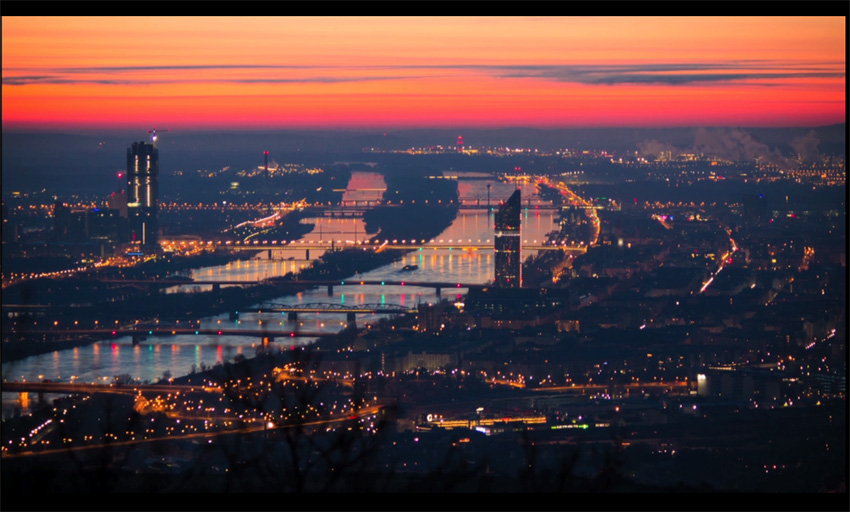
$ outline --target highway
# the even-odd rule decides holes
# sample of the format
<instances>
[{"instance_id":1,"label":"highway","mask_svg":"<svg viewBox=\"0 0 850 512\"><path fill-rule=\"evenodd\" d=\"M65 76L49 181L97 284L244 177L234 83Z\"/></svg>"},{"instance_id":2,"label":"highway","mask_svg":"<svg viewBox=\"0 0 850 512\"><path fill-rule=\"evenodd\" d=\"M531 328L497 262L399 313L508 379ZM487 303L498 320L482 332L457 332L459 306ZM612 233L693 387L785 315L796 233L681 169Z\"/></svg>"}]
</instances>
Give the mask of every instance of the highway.
<instances>
[{"instance_id":1,"label":"highway","mask_svg":"<svg viewBox=\"0 0 850 512\"><path fill-rule=\"evenodd\" d=\"M235 428L209 432L203 432L118 441L80 446L75 446L42 450L32 450L10 453L4 451L2 455L3 459L33 456L45 456L100 449L130 446L146 443L168 441L180 441L198 439L207 439L211 440L217 437L235 434L246 434L266 432L295 428L316 428L363 419L378 414L385 405L374 405L361 408L357 411L341 414L335 417L329 416L316 420L285 424L278 424L257 420L244 422L235 417L227 419L235 424Z\"/></svg>"},{"instance_id":2,"label":"highway","mask_svg":"<svg viewBox=\"0 0 850 512\"><path fill-rule=\"evenodd\" d=\"M205 393L220 393L224 390L220 387L213 386L162 384L145 385L137 384L127 385L105 384L46 382L33 382L3 381L0 385L1 392L35 392L65 394L84 394L89 395L105 393L112 394L134 395L144 393L167 393L182 392Z\"/></svg>"}]
</instances>

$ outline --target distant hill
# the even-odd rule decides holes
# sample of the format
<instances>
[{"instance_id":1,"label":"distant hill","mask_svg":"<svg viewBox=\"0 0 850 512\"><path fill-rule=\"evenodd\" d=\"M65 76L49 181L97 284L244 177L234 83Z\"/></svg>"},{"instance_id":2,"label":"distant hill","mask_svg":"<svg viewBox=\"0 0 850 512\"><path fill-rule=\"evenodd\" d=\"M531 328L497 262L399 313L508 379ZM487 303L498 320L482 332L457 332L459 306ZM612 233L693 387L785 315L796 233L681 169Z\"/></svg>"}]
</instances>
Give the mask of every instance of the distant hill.
<instances>
[{"instance_id":1,"label":"distant hill","mask_svg":"<svg viewBox=\"0 0 850 512\"><path fill-rule=\"evenodd\" d=\"M516 128L492 129L424 129L381 132L376 130L229 132L171 132L163 134L159 139L161 171L164 177L178 170L194 172L198 169L216 170L229 166L234 169L246 169L263 164L263 151L269 151L271 158L281 163L293 162L319 166L339 159L368 160L362 148L392 150L441 145L447 148L456 145L458 136L462 134L465 144L475 147L526 147L544 150L561 148L606 150L614 152L633 151L651 144L685 151L694 146L700 128L624 128L548 129ZM116 173L126 168L126 148L132 141L147 140L148 135L141 130L137 133L121 132L90 133L4 132L2 136L2 182L4 195L16 190L33 191L45 188L48 192L65 196L75 193L104 195L123 187ZM707 128L703 133L732 133L752 144L789 156L794 153L794 146L813 148L820 153L845 155L846 123L814 128Z\"/></svg>"}]
</instances>

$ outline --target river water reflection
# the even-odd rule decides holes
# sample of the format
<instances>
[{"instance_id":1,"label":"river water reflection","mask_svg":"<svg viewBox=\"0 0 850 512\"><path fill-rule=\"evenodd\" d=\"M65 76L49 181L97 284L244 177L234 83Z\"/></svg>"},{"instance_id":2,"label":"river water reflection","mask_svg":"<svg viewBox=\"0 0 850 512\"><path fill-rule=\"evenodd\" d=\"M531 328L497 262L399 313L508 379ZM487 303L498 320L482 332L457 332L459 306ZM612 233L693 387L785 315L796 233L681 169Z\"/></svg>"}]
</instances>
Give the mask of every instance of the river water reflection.
<instances>
[{"instance_id":1,"label":"river water reflection","mask_svg":"<svg viewBox=\"0 0 850 512\"><path fill-rule=\"evenodd\" d=\"M252 358L261 341L258 337L198 334L163 337L150 337L135 347L128 336L3 364L3 378L7 380L43 380L89 382L109 382L116 375L127 374L141 381L155 381L167 374L178 376L190 373L193 369L233 360L239 354ZM432 281L483 284L493 280L494 251L490 248L474 250L432 249L426 245L405 255L401 260L348 279L347 286L335 286L331 297L326 286L269 301L280 305L307 304L391 304L414 307L422 302L434 302L442 298L453 299L466 292L465 288L443 289L440 298L431 287L366 285L352 284L360 280L375 280L423 282ZM202 328L261 330L271 333L298 329L307 332L338 332L348 323L344 314L302 313L293 322L286 314L255 311L240 311L237 321L227 314L198 319ZM255 259L196 269L192 274L196 279L228 281L254 281L298 271L321 254L312 250L308 261L303 253L269 260L264 252ZM461 210L451 226L435 239L484 241L493 239L493 210ZM303 239L309 241L328 240L338 236L365 236L360 218L317 218L306 220L317 227ZM530 243L543 240L556 224L557 214L550 210L537 210L531 205L522 212L522 235ZM490 191L494 204L512 193L514 185L492 182ZM476 181L468 186L461 181L461 196L484 192L486 198L486 181ZM274 343L311 343L315 338L297 337ZM358 325L378 320L381 315L358 315ZM4 393L4 417L17 399ZM360 188L379 188L382 183L372 186L360 179ZM404 266L417 266L416 270L404 270ZM500 197L494 194L498 184Z\"/></svg>"}]
</instances>

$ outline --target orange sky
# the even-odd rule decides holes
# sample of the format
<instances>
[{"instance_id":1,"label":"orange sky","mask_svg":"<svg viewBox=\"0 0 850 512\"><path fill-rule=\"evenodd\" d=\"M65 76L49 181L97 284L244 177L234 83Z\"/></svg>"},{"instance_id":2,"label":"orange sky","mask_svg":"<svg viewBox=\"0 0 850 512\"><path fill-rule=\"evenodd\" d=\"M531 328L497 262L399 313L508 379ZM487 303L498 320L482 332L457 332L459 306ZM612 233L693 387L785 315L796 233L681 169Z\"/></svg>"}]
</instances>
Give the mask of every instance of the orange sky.
<instances>
[{"instance_id":1,"label":"orange sky","mask_svg":"<svg viewBox=\"0 0 850 512\"><path fill-rule=\"evenodd\" d=\"M223 128L481 127L670 126L815 126L845 121L845 18L841 17L695 17L383 18L119 17L2 17L2 117L4 130L20 127Z\"/></svg>"}]
</instances>

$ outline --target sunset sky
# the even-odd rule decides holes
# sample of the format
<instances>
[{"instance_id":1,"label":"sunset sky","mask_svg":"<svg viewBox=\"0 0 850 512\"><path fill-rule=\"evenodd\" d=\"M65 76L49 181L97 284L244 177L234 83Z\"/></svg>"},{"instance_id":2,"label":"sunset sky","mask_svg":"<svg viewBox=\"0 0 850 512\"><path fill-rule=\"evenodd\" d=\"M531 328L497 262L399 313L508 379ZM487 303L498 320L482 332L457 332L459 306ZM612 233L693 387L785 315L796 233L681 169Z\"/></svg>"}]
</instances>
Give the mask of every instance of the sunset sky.
<instances>
[{"instance_id":1,"label":"sunset sky","mask_svg":"<svg viewBox=\"0 0 850 512\"><path fill-rule=\"evenodd\" d=\"M29 128L147 128L158 126L176 129L480 127L715 126L816 126L845 122L845 17L663 17L416 18L91 17L2 17L2 129Z\"/></svg>"}]
</instances>

